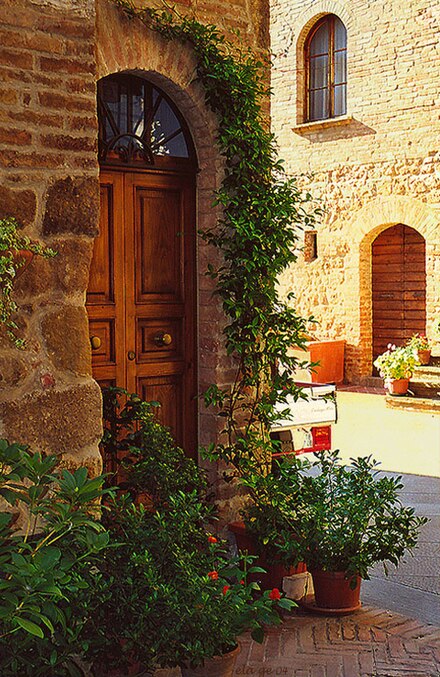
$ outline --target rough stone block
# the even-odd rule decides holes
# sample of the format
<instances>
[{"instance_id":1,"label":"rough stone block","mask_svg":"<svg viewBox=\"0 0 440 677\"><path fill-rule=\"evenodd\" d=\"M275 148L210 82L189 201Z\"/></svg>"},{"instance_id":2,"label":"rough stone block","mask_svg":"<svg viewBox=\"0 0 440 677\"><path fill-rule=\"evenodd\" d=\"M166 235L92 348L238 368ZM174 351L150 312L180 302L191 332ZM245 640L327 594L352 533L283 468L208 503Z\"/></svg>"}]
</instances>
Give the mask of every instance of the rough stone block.
<instances>
[{"instance_id":1,"label":"rough stone block","mask_svg":"<svg viewBox=\"0 0 440 677\"><path fill-rule=\"evenodd\" d=\"M32 223L35 217L37 202L35 193L31 190L16 190L10 189L4 186L0 185L0 218L4 218L8 216L14 216L17 220L26 224Z\"/></svg>"},{"instance_id":2,"label":"rough stone block","mask_svg":"<svg viewBox=\"0 0 440 677\"><path fill-rule=\"evenodd\" d=\"M46 201L46 207L43 224L43 234L48 235L54 235L64 233L84 234L93 237L98 236L99 191L98 180L92 177L76 178L69 177L56 181L48 190Z\"/></svg>"},{"instance_id":3,"label":"rough stone block","mask_svg":"<svg viewBox=\"0 0 440 677\"><path fill-rule=\"evenodd\" d=\"M102 407L101 392L98 385L90 379L87 383L78 383L64 390L47 390L43 392L33 392L23 397L0 403L1 434L12 442L15 441L28 444L36 451L58 454L75 453L87 446L96 445L102 435Z\"/></svg>"},{"instance_id":4,"label":"rough stone block","mask_svg":"<svg viewBox=\"0 0 440 677\"><path fill-rule=\"evenodd\" d=\"M91 374L91 357L88 326L88 318L85 308L74 306L65 306L55 312L46 314L41 323L42 334L47 348L47 352L54 365L61 370L86 375Z\"/></svg>"}]
</instances>

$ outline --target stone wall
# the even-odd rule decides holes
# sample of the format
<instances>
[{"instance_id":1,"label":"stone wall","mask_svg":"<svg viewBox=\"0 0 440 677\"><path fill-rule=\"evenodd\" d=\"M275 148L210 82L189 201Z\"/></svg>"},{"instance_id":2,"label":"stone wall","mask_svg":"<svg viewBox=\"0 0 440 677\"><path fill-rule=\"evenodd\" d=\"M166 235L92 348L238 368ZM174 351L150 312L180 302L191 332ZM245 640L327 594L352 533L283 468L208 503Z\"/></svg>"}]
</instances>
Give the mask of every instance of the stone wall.
<instances>
[{"instance_id":1,"label":"stone wall","mask_svg":"<svg viewBox=\"0 0 440 677\"><path fill-rule=\"evenodd\" d=\"M0 434L14 441L30 443L34 450L63 454L66 465L87 464L95 473L101 466L97 445L101 433L99 389L91 377L89 341L84 299L94 238L97 234L98 174L96 144L94 28L95 14L93 0L78 2L31 2L27 0L5 1L0 6L0 69L2 82L0 100L0 217L13 215L23 223L27 234L48 244L59 252L56 258L48 261L36 257L17 284L16 299L21 309L19 317L20 333L26 340L26 350L20 351L12 347L5 336L1 337L0 368Z\"/></svg>"},{"instance_id":2,"label":"stone wall","mask_svg":"<svg viewBox=\"0 0 440 677\"><path fill-rule=\"evenodd\" d=\"M298 265L284 276L282 283L285 289L295 291L299 310L305 315L312 313L320 323L314 332L324 337L347 339L346 377L351 381L371 373L371 242L381 231L393 224L402 223L417 229L426 239L427 301L427 330L431 335L435 319L440 317L440 170L438 96L440 72L440 45L438 38L439 0L391 0L362 2L358 0L272 0L271 32L272 50L275 54L272 84L275 93L272 109L273 128L289 173L300 176L300 181L322 204L326 211L317 226L318 258L307 263L300 252ZM323 122L306 123L303 116L305 91L304 42L315 20L328 13L335 13L347 27L348 65L347 116Z\"/></svg>"},{"instance_id":3,"label":"stone wall","mask_svg":"<svg viewBox=\"0 0 440 677\"><path fill-rule=\"evenodd\" d=\"M64 454L67 464L85 463L95 471L101 467L98 446L101 430L101 394L91 375L91 361L86 312L84 304L94 238L97 233L99 201L98 188L96 81L111 73L134 70L160 85L174 100L188 123L195 145L199 164L197 228L207 228L215 224L216 214L212 207L213 192L220 184L223 164L215 146L216 120L205 106L203 89L194 80L194 59L188 45L169 43L137 22L131 21L108 0L3 0L0 7L0 69L3 82L0 99L0 164L0 216L13 215L22 220L30 236L42 240L57 250L59 255L51 261L35 259L19 284L17 299L20 304L19 322L28 347L23 352L12 348L4 336L0 346L0 434L47 451ZM212 382L228 383L232 376L232 361L224 355L222 332L224 320L220 306L212 297L212 282L204 275L208 261L214 263L218 254L199 240L198 249L199 392ZM192 2L184 0L177 4L182 12L195 10L200 21L217 23L226 34L261 51L268 45L268 8L265 0L239 0ZM211 442L218 433L218 417L200 407L200 444ZM229 504L230 487L220 484L217 494L225 510ZM214 482L217 476L215 469L211 469Z\"/></svg>"}]
</instances>

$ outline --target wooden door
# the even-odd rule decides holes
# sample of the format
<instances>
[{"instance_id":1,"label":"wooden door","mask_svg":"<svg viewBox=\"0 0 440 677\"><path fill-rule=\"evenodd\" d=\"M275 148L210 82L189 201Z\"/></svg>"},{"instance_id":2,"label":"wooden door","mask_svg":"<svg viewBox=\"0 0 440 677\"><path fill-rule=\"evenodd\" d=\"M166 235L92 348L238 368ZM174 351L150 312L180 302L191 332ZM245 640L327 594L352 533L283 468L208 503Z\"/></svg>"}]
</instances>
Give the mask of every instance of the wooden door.
<instances>
[{"instance_id":1,"label":"wooden door","mask_svg":"<svg viewBox=\"0 0 440 677\"><path fill-rule=\"evenodd\" d=\"M417 231L401 223L382 232L372 244L372 295L373 317L373 359L386 350L388 343L403 345L415 333L425 333L426 319L426 284L425 261L425 240Z\"/></svg>"},{"instance_id":2,"label":"wooden door","mask_svg":"<svg viewBox=\"0 0 440 677\"><path fill-rule=\"evenodd\" d=\"M159 420L171 428L177 442L190 454L195 454L197 447L196 432L195 249L194 175L153 171L127 172L104 170L101 174L101 207L100 234L95 243L87 300L92 348L93 377L103 386L117 385L138 393L144 400L160 402Z\"/></svg>"}]
</instances>

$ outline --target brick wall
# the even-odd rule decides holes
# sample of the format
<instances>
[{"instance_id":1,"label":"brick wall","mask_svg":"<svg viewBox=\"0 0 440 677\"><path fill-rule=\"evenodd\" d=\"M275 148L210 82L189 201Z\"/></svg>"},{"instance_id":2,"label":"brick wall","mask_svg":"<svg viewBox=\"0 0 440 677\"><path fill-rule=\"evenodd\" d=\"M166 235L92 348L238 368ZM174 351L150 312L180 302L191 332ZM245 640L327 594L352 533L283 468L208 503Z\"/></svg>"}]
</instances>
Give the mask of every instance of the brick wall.
<instances>
[{"instance_id":1,"label":"brick wall","mask_svg":"<svg viewBox=\"0 0 440 677\"><path fill-rule=\"evenodd\" d=\"M66 465L76 465L79 458L95 472L101 467L96 444L100 437L100 391L91 377L87 322L84 300L94 236L97 232L97 180L95 96L94 9L92 1L39 3L23 0L5 1L0 6L0 69L2 81L0 99L0 216L13 215L23 223L28 234L47 243L58 251L57 257L49 262L36 257L17 285L17 299L22 310L19 316L20 332L28 345L24 351L15 350L2 334L0 346L0 433L10 439L32 444L34 449L64 454Z\"/></svg>"},{"instance_id":2,"label":"brick wall","mask_svg":"<svg viewBox=\"0 0 440 677\"><path fill-rule=\"evenodd\" d=\"M318 258L308 264L301 253L298 265L283 277L283 286L296 293L299 310L304 314L313 313L320 323L315 332L322 337L347 339L346 377L352 381L371 372L371 243L380 232L390 225L402 223L417 229L426 239L427 305L427 331L431 334L434 321L440 317L440 171L438 96L440 72L440 45L438 39L438 22L440 3L426 0L345 1L341 0L272 0L271 50L275 53L272 85L275 92L272 110L273 127L289 174L309 173L299 179L324 205L326 212L317 227ZM304 124L303 105L305 93L304 42L309 31L318 18L328 13L335 13L347 27L348 65L347 119L323 124L318 123Z\"/></svg>"}]
</instances>

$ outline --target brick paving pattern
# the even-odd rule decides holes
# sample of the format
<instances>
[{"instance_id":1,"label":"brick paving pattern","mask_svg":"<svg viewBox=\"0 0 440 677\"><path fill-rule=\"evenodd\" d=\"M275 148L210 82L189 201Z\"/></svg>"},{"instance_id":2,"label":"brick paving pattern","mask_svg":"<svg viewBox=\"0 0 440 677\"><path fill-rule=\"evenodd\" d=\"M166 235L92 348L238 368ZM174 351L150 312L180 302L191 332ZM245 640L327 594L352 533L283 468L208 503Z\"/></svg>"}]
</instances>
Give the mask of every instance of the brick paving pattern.
<instances>
[{"instance_id":1,"label":"brick paving pattern","mask_svg":"<svg viewBox=\"0 0 440 677\"><path fill-rule=\"evenodd\" d=\"M359 612L347 617L329 617L298 611L289 616L280 627L269 630L262 645L256 643L246 634L242 639L242 650L236 666L235 677L242 675L251 677L440 677L440 627L425 624L397 614L371 607L364 607Z\"/></svg>"}]
</instances>

